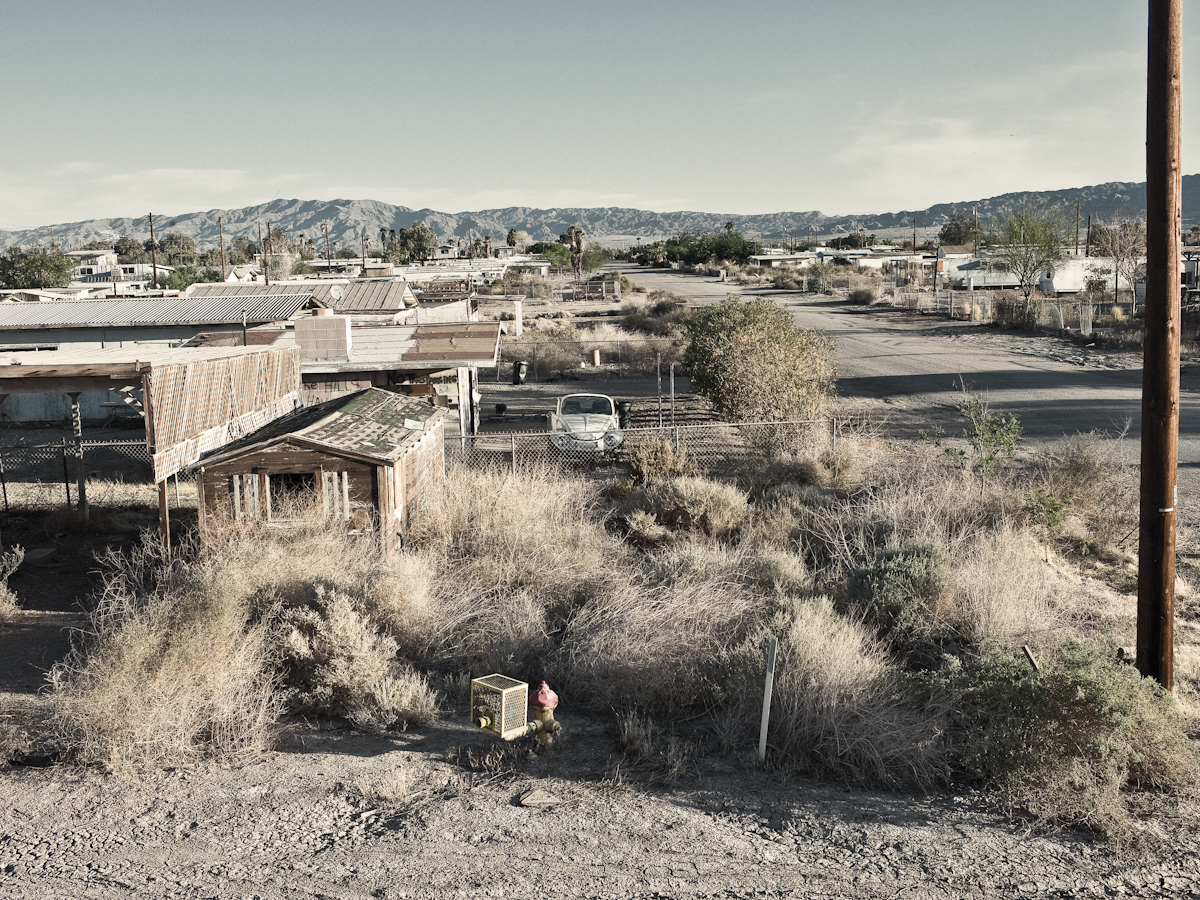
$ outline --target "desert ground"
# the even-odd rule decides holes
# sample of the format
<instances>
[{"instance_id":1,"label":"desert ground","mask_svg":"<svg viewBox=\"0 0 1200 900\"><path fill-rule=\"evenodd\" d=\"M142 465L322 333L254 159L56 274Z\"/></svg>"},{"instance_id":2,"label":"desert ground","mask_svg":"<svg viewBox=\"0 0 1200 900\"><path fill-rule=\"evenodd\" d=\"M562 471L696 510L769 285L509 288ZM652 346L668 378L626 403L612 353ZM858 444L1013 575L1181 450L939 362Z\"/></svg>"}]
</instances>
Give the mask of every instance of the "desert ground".
<instances>
[{"instance_id":1,"label":"desert ground","mask_svg":"<svg viewBox=\"0 0 1200 900\"><path fill-rule=\"evenodd\" d=\"M1041 832L966 788L916 797L782 777L758 765L752 751L694 760L677 780L623 761L609 722L576 710L565 695L557 712L565 738L538 756L520 753L467 726L464 708L449 709L439 724L385 737L322 722L297 722L280 731L275 749L243 767L196 764L152 773L111 772L59 763L46 754L0 772L0 896L19 898L230 897L427 898L482 896L675 898L794 897L928 898L1159 896L1200 895L1200 840L1197 798L1157 799L1143 811L1138 842L1114 846L1080 832ZM1074 342L847 304L842 300L764 291L793 311L800 324L825 330L838 341L840 416L865 419L895 437L912 438L921 429L958 427L956 380L989 394L996 409L1020 415L1030 443L1051 442L1079 430L1137 431L1140 373L1137 354L1098 351ZM18 573L11 582L25 609L0 631L0 713L42 735L51 709L43 674L68 645L67 628L81 625L80 603L95 582L89 555L102 543L47 533L43 542L59 552L47 565ZM1180 506L1184 526L1200 522L1189 501L1200 489L1199 377L1184 373ZM708 278L625 267L625 275L650 290L669 290L703 303L721 300L732 287ZM499 402L534 413L566 390L594 389L601 381L516 386L485 381L483 407ZM648 403L655 393L651 379L630 379L605 391ZM695 402L681 384L681 405Z\"/></svg>"}]
</instances>

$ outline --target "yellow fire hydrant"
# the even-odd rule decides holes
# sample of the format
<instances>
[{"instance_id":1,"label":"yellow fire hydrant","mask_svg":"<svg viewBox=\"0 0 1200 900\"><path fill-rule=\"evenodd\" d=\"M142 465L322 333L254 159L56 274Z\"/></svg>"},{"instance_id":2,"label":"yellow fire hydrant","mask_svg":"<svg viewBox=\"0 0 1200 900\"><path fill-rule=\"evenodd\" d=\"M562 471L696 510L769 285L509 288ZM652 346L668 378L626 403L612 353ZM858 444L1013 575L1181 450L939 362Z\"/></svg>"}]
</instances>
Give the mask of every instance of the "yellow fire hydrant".
<instances>
[{"instance_id":1,"label":"yellow fire hydrant","mask_svg":"<svg viewBox=\"0 0 1200 900\"><path fill-rule=\"evenodd\" d=\"M530 725L539 749L549 746L561 731L561 724L554 720L553 712L559 701L558 696L544 680L530 699L530 703L533 708L536 720Z\"/></svg>"}]
</instances>

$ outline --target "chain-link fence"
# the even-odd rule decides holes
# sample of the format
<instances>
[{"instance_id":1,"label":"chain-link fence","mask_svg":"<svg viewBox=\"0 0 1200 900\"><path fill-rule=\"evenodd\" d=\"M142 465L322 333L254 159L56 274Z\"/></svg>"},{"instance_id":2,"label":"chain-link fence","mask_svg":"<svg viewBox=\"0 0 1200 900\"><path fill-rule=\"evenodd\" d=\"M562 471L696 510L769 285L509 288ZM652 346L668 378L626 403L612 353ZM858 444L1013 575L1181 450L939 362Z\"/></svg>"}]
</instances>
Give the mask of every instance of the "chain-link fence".
<instances>
[{"instance_id":1,"label":"chain-link fence","mask_svg":"<svg viewBox=\"0 0 1200 900\"><path fill-rule=\"evenodd\" d=\"M150 452L143 440L83 440L81 458L73 440L65 437L61 442L0 447L0 500L5 511L40 508L78 503L78 483L81 470L85 477L90 501L122 505L153 502L153 474ZM184 475L175 482L191 480L191 476Z\"/></svg>"},{"instance_id":2,"label":"chain-link fence","mask_svg":"<svg viewBox=\"0 0 1200 900\"><path fill-rule=\"evenodd\" d=\"M471 468L494 468L516 472L549 468L567 471L595 471L617 473L666 450L695 471L716 475L744 472L756 464L808 450L837 446L837 421L824 419L780 422L720 423L637 428L614 432L585 441L563 433L494 433L463 437L446 442L447 462Z\"/></svg>"}]
</instances>

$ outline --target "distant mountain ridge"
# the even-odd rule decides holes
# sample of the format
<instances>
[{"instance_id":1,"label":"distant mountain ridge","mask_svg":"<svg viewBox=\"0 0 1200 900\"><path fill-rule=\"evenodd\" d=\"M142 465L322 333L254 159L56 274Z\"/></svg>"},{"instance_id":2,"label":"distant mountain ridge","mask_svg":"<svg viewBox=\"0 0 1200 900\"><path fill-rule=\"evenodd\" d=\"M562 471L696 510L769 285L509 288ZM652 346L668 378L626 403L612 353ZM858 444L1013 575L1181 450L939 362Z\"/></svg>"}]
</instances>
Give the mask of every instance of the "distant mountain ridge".
<instances>
[{"instance_id":1,"label":"distant mountain ridge","mask_svg":"<svg viewBox=\"0 0 1200 900\"><path fill-rule=\"evenodd\" d=\"M155 215L156 236L179 230L194 236L201 248L218 245L218 217L222 218L227 246L240 236L257 242L259 225L271 224L316 239L323 239L320 222L330 221L330 239L343 248L357 249L364 229L377 248L380 228L400 230L421 221L432 227L443 240L489 235L501 244L510 228L527 231L534 240L552 240L572 225L582 226L591 240L622 237L649 240L686 231L715 232L731 221L738 230L770 240L792 237L827 236L860 228L872 232L910 228L915 217L920 228L940 227L953 212L969 216L976 207L981 220L993 219L1029 202L1073 208L1079 204L1081 216L1134 218L1144 214L1145 183L1114 182L1055 191L1014 192L980 200L937 204L923 210L832 217L817 211L740 215L692 211L658 212L618 207L541 209L520 207L453 213L404 207L373 200L279 200L238 209L218 209L174 215ZM147 219L124 218L91 220L15 231L0 231L0 248L48 242L52 238L67 248L126 235L142 240L150 237ZM1200 221L1200 175L1183 176L1183 216L1185 228Z\"/></svg>"}]
</instances>

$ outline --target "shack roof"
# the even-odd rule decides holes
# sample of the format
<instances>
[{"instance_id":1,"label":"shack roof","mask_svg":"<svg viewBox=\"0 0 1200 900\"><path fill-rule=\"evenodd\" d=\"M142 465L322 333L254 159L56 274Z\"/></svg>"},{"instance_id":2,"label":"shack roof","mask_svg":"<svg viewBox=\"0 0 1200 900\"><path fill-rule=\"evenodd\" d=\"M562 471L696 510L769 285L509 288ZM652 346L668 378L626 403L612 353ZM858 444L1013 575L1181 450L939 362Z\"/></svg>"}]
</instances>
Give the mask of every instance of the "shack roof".
<instances>
[{"instance_id":1,"label":"shack roof","mask_svg":"<svg viewBox=\"0 0 1200 900\"><path fill-rule=\"evenodd\" d=\"M305 291L322 304L341 312L394 312L416 305L416 297L404 279L379 278L350 281L314 281L292 282L268 286L260 284L196 284L190 287L187 296L198 298L239 297L260 293L271 295Z\"/></svg>"},{"instance_id":2,"label":"shack roof","mask_svg":"<svg viewBox=\"0 0 1200 900\"><path fill-rule=\"evenodd\" d=\"M191 468L196 469L232 459L283 441L293 442L337 455L386 464L394 462L412 447L444 416L446 411L420 399L377 388L368 389L301 409L271 422L250 434L202 457Z\"/></svg>"},{"instance_id":3,"label":"shack roof","mask_svg":"<svg viewBox=\"0 0 1200 900\"><path fill-rule=\"evenodd\" d=\"M416 325L356 326L351 331L352 340L350 358L330 359L302 359L302 373L309 374L370 371L437 371L459 367L490 367L495 365L500 342L500 323L493 322ZM281 347L296 345L295 331L282 329L247 333L248 343ZM242 344L242 334L238 332L211 332L199 335L188 343L197 346L229 346Z\"/></svg>"},{"instance_id":4,"label":"shack roof","mask_svg":"<svg viewBox=\"0 0 1200 900\"><path fill-rule=\"evenodd\" d=\"M327 305L313 299L311 293L294 292L277 294L255 294L212 298L178 297L150 300L122 299L104 299L63 302L12 303L0 305L0 332L38 328L79 328L94 327L241 324L245 313L245 321L256 324L289 320L303 310Z\"/></svg>"}]
</instances>

